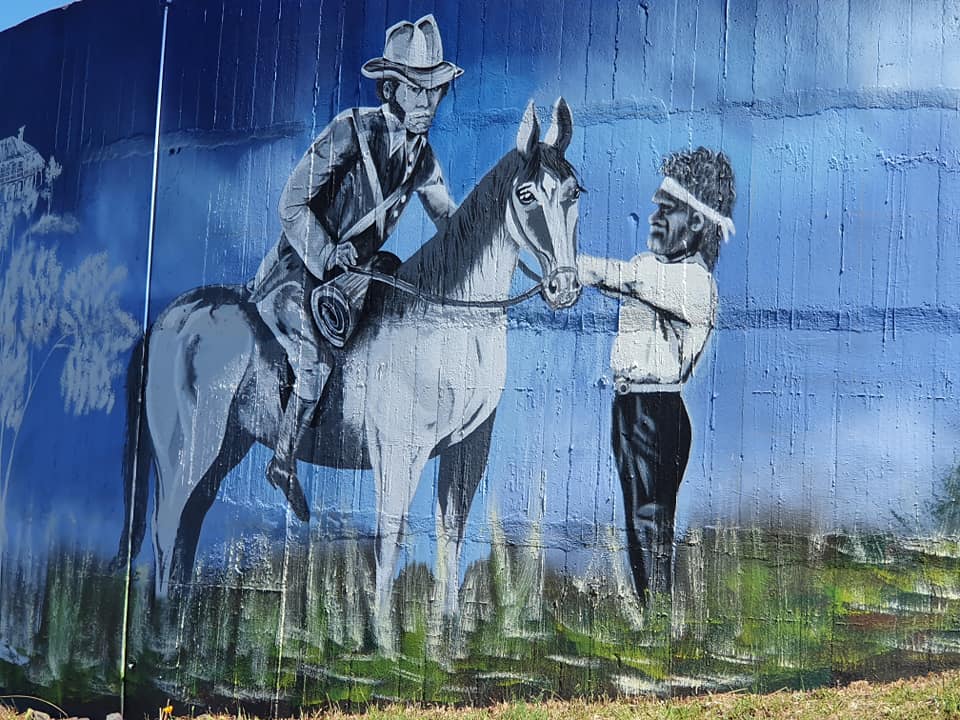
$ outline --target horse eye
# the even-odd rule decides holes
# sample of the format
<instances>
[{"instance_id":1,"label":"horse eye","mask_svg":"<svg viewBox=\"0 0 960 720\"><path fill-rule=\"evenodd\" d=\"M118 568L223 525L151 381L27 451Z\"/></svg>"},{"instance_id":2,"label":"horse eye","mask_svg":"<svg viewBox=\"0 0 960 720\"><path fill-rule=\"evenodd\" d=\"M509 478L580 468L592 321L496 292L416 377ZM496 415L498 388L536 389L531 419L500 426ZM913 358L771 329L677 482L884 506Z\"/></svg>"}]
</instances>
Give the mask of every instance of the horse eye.
<instances>
[{"instance_id":1,"label":"horse eye","mask_svg":"<svg viewBox=\"0 0 960 720\"><path fill-rule=\"evenodd\" d=\"M578 199L580 197L581 193L579 186L573 188L572 196L574 199Z\"/></svg>"},{"instance_id":2,"label":"horse eye","mask_svg":"<svg viewBox=\"0 0 960 720\"><path fill-rule=\"evenodd\" d=\"M527 205L532 203L535 199L535 197L532 192L529 185L526 184L519 187L516 192L517 197L522 204Z\"/></svg>"}]
</instances>

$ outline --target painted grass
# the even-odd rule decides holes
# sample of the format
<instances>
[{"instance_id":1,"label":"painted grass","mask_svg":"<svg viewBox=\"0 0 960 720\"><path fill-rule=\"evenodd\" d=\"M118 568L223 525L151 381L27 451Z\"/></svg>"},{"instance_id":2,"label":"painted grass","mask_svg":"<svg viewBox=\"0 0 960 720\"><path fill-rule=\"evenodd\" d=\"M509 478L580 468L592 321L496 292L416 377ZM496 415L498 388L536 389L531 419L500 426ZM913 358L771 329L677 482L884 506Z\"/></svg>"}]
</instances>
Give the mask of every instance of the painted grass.
<instances>
[{"instance_id":1,"label":"painted grass","mask_svg":"<svg viewBox=\"0 0 960 720\"><path fill-rule=\"evenodd\" d=\"M890 679L960 666L960 545L952 540L907 540L890 536L824 536L759 529L710 529L691 532L679 548L674 599L660 598L652 612L642 612L630 593L619 548L598 548L596 566L575 576L546 568L538 544L513 544L495 533L489 558L470 565L463 584L461 615L451 623L438 617L432 572L422 564L408 564L395 583L396 653L380 654L372 643L372 549L357 540L290 545L284 583L279 581L283 560L271 554L273 545L230 550L251 554L225 571L212 569L177 606L153 606L147 572L141 575L134 593L127 692L139 715L174 698L177 713L196 714L207 708L238 708L262 715L295 713L298 708L343 707L353 709L394 701L481 705L545 698L701 695L736 690L764 693L829 686L861 679ZM62 557L37 584L17 594L24 607L0 619L0 625L33 622L12 651L29 660L21 664L0 662L0 687L22 689L71 708L108 701L118 693L119 612L116 582L95 559Z\"/></svg>"},{"instance_id":2,"label":"painted grass","mask_svg":"<svg viewBox=\"0 0 960 720\"><path fill-rule=\"evenodd\" d=\"M854 682L844 687L823 688L809 691L778 691L766 694L731 692L665 700L653 698L636 698L628 700L574 701L551 700L503 703L480 709L461 709L423 705L393 705L369 709L361 714L349 714L339 709L297 716L297 720L565 720L743 720L755 718L769 720L872 720L882 718L894 720L957 720L960 716L960 671L950 671L887 683ZM17 714L10 705L0 704L0 720L29 720L26 714ZM251 719L256 716L240 715L202 715L192 720L224 720L235 718ZM164 716L165 720L185 720L181 718ZM160 718L160 710L152 717Z\"/></svg>"}]
</instances>

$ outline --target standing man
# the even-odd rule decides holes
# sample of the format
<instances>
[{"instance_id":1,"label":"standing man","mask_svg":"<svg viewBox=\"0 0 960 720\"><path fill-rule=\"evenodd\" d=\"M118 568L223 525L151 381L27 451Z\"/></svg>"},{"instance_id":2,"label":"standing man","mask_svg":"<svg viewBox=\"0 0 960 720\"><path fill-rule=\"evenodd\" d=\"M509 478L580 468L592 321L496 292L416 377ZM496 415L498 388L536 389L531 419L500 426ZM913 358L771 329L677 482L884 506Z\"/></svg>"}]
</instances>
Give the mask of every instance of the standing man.
<instances>
[{"instance_id":1,"label":"standing man","mask_svg":"<svg viewBox=\"0 0 960 720\"><path fill-rule=\"evenodd\" d=\"M360 72L376 81L381 107L355 108L341 113L322 131L292 172L280 198L281 237L265 258L252 284L251 300L284 349L296 379L280 422L274 456L267 466L267 480L284 493L298 519L308 521L309 508L296 473L297 450L320 401L333 364L331 344L341 347L348 341L365 296L368 279L347 271L355 265L393 273L399 260L380 251L415 191L438 230L456 209L427 137L439 104L451 82L464 71L444 58L439 30L432 14L413 22L402 21L387 29L383 56L367 61ZM332 306L344 312L325 312L330 306L322 304L316 322L311 308L317 288L321 296L339 301Z\"/></svg>"},{"instance_id":2,"label":"standing man","mask_svg":"<svg viewBox=\"0 0 960 720\"><path fill-rule=\"evenodd\" d=\"M735 232L731 214L735 198L734 176L727 156L702 148L673 154L662 161L663 182L652 198L657 210L649 218L648 250L627 261L578 255L578 268L580 280L620 299L619 328L611 355L615 392L612 417L612 445L623 493L629 556L636 591L642 602L649 602L656 594L671 592L676 497L687 465L691 443L691 428L681 391L703 351L715 323L717 308L717 288L712 274L718 257L720 242Z\"/></svg>"}]
</instances>

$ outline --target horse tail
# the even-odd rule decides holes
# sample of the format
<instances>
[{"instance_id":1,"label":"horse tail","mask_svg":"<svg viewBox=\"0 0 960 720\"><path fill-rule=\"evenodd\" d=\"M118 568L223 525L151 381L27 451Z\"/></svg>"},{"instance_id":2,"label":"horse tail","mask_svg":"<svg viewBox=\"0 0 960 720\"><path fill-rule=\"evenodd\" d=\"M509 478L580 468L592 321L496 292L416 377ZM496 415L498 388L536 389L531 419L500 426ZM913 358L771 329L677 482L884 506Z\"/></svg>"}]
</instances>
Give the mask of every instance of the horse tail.
<instances>
[{"instance_id":1,"label":"horse tail","mask_svg":"<svg viewBox=\"0 0 960 720\"><path fill-rule=\"evenodd\" d=\"M127 370L126 387L127 414L123 461L124 503L124 523L117 553L110 567L115 570L125 568L128 562L139 554L145 534L150 467L153 459L153 450L147 426L144 397L146 384L148 336L143 336L135 347Z\"/></svg>"}]
</instances>

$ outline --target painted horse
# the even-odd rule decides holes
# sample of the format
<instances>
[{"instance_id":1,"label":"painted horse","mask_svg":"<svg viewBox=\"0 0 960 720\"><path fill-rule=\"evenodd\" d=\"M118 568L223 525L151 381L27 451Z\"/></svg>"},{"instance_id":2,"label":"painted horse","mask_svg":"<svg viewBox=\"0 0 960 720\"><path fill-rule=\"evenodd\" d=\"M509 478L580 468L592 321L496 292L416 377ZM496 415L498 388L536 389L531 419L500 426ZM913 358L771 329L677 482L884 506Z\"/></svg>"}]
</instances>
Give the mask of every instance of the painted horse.
<instances>
[{"instance_id":1,"label":"painted horse","mask_svg":"<svg viewBox=\"0 0 960 720\"><path fill-rule=\"evenodd\" d=\"M376 494L376 619L388 623L392 588L407 515L426 462L439 454L437 578L445 615L458 612L458 573L466 519L487 462L495 411L505 385L507 316L505 306L521 250L530 250L540 263L543 299L555 310L573 305L581 293L575 267L579 187L572 165L563 157L573 131L572 114L562 97L554 106L551 128L542 143L533 103L527 106L517 137L517 145L488 172L443 228L396 270L397 286L372 285L368 311L348 346L339 352L310 436L300 446L299 459L316 465L374 470ZM145 533L148 477L152 461L156 472L153 532L156 596L163 597L191 579L201 524L223 480L257 442L273 446L291 379L284 351L258 315L244 286L203 286L179 296L158 318L131 364L132 391L126 479L129 526L121 540L119 561L138 554Z\"/></svg>"}]
</instances>

